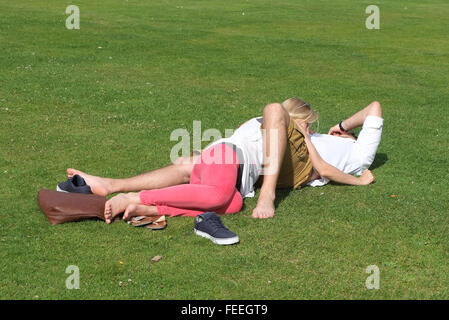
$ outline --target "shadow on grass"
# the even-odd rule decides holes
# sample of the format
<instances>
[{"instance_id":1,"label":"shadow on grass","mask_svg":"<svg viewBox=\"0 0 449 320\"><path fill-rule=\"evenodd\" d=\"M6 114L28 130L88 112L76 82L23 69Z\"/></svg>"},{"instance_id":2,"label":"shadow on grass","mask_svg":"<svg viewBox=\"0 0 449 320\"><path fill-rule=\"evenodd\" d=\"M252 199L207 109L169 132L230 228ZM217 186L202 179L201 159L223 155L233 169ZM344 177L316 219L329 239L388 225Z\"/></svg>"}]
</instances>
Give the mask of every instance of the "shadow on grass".
<instances>
[{"instance_id":1,"label":"shadow on grass","mask_svg":"<svg viewBox=\"0 0 449 320\"><path fill-rule=\"evenodd\" d=\"M276 188L275 206L276 209L282 201L288 196L293 189L291 188L284 188L280 189ZM263 178L262 178L258 180L254 186L255 191L260 190L261 187L263 182Z\"/></svg>"},{"instance_id":2,"label":"shadow on grass","mask_svg":"<svg viewBox=\"0 0 449 320\"><path fill-rule=\"evenodd\" d=\"M288 196L293 189L277 189L276 192L275 204L275 208L278 208L280 203Z\"/></svg>"},{"instance_id":3,"label":"shadow on grass","mask_svg":"<svg viewBox=\"0 0 449 320\"><path fill-rule=\"evenodd\" d=\"M372 164L369 169L372 170L373 170L382 166L388 161L388 157L387 154L381 153L377 153L374 161Z\"/></svg>"},{"instance_id":4,"label":"shadow on grass","mask_svg":"<svg viewBox=\"0 0 449 320\"><path fill-rule=\"evenodd\" d=\"M388 161L388 157L387 154L383 153L377 153L375 159L369 169L373 170L382 166ZM289 189L285 188L287 189L276 189L275 207L277 208L282 201L288 196L293 189ZM262 182L262 180L258 180L255 186L255 189L260 189ZM329 184L337 186L346 186L343 184L341 184L330 181L330 183ZM244 204L241 210L245 210L245 206Z\"/></svg>"},{"instance_id":5,"label":"shadow on grass","mask_svg":"<svg viewBox=\"0 0 449 320\"><path fill-rule=\"evenodd\" d=\"M388 157L387 154L381 153L376 154L376 155L375 159L372 164L369 168L371 171L382 166L388 161ZM335 186L346 186L345 184L335 183L337 182L330 181L329 184Z\"/></svg>"}]
</instances>

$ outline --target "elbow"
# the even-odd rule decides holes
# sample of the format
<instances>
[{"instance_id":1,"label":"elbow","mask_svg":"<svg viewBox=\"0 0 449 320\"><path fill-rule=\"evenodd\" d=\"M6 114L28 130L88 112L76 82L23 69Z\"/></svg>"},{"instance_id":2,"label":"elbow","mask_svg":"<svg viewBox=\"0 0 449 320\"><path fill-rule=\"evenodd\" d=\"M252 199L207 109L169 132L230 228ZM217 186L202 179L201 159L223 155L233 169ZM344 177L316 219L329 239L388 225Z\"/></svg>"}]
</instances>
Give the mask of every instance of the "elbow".
<instances>
[{"instance_id":1,"label":"elbow","mask_svg":"<svg viewBox=\"0 0 449 320\"><path fill-rule=\"evenodd\" d=\"M321 174L319 175L323 178L325 178L329 180L332 180L331 175L332 174L330 174L326 171Z\"/></svg>"},{"instance_id":2,"label":"elbow","mask_svg":"<svg viewBox=\"0 0 449 320\"><path fill-rule=\"evenodd\" d=\"M382 109L381 104L377 101L373 101L369 106L368 115L380 117L382 117Z\"/></svg>"},{"instance_id":3,"label":"elbow","mask_svg":"<svg viewBox=\"0 0 449 320\"><path fill-rule=\"evenodd\" d=\"M327 168L327 167L323 165L320 165L315 168L320 176L323 178L329 178L330 174L330 172Z\"/></svg>"}]
</instances>

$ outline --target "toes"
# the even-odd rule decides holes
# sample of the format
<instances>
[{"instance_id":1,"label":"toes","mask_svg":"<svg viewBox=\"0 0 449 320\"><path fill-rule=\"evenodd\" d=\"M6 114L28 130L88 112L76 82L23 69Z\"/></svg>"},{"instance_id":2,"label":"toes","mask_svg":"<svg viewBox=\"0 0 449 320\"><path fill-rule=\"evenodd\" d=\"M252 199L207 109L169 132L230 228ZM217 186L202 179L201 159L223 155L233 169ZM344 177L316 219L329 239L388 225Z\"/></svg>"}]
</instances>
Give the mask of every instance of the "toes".
<instances>
[{"instance_id":1,"label":"toes","mask_svg":"<svg viewBox=\"0 0 449 320\"><path fill-rule=\"evenodd\" d=\"M123 219L126 220L127 220L132 217L132 215L136 208L136 205L132 204L129 204L126 208L125 212L124 213Z\"/></svg>"},{"instance_id":2,"label":"toes","mask_svg":"<svg viewBox=\"0 0 449 320\"><path fill-rule=\"evenodd\" d=\"M128 208L131 206L128 206L125 211L123 216L123 220L126 220L124 221L128 220L129 216L130 209Z\"/></svg>"},{"instance_id":3,"label":"toes","mask_svg":"<svg viewBox=\"0 0 449 320\"><path fill-rule=\"evenodd\" d=\"M105 213L110 213L112 210L110 201L106 201L105 206Z\"/></svg>"},{"instance_id":4,"label":"toes","mask_svg":"<svg viewBox=\"0 0 449 320\"><path fill-rule=\"evenodd\" d=\"M110 223L111 221L112 208L110 203L108 200L105 204L105 208L104 215L106 222L106 223Z\"/></svg>"},{"instance_id":5,"label":"toes","mask_svg":"<svg viewBox=\"0 0 449 320\"><path fill-rule=\"evenodd\" d=\"M81 173L77 170L72 168L68 168L67 170L67 174L68 178L72 178L75 175Z\"/></svg>"}]
</instances>

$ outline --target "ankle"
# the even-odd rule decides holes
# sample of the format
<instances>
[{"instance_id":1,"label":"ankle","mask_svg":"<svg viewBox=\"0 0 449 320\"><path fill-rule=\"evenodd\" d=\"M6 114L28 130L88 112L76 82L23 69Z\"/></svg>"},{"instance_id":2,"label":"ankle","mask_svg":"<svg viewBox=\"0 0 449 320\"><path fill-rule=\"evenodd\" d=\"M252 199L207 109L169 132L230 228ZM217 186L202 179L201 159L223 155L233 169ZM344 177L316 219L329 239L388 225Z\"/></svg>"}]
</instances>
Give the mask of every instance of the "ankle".
<instances>
[{"instance_id":1,"label":"ankle","mask_svg":"<svg viewBox=\"0 0 449 320\"><path fill-rule=\"evenodd\" d=\"M141 204L139 193L134 192L130 192L125 194L130 203L135 204Z\"/></svg>"},{"instance_id":2,"label":"ankle","mask_svg":"<svg viewBox=\"0 0 449 320\"><path fill-rule=\"evenodd\" d=\"M125 190L121 190L120 185L116 179L104 179L105 187L109 195L110 194L119 193L124 191Z\"/></svg>"},{"instance_id":3,"label":"ankle","mask_svg":"<svg viewBox=\"0 0 449 320\"><path fill-rule=\"evenodd\" d=\"M275 199L275 192L271 191L272 190L267 191L265 190L261 190L259 197L259 199L265 200L268 201L274 201Z\"/></svg>"}]
</instances>

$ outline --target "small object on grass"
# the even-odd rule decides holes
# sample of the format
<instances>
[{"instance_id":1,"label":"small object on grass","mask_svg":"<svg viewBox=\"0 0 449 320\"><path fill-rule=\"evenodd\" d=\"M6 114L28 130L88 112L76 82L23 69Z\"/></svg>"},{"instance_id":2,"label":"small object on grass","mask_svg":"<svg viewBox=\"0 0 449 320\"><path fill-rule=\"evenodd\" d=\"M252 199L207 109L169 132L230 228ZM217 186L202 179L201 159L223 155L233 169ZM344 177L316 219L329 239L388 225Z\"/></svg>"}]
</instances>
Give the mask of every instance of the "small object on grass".
<instances>
[{"instance_id":1,"label":"small object on grass","mask_svg":"<svg viewBox=\"0 0 449 320\"><path fill-rule=\"evenodd\" d=\"M154 230L161 230L166 228L167 227L167 223L165 217L166 216L156 216L157 219L150 224L146 226L146 228Z\"/></svg>"},{"instance_id":2,"label":"small object on grass","mask_svg":"<svg viewBox=\"0 0 449 320\"><path fill-rule=\"evenodd\" d=\"M82 193L85 194L92 194L92 192L90 186L86 184L85 180L80 176L79 175L75 175L71 178L70 178L66 181L62 182L57 185L57 191L64 192Z\"/></svg>"},{"instance_id":3,"label":"small object on grass","mask_svg":"<svg viewBox=\"0 0 449 320\"><path fill-rule=\"evenodd\" d=\"M225 227L222 222L219 216L214 212L206 212L196 217L194 223L194 230L195 234L208 239L217 244L222 245L231 245L239 242L239 238L236 234Z\"/></svg>"},{"instance_id":4,"label":"small object on grass","mask_svg":"<svg viewBox=\"0 0 449 320\"><path fill-rule=\"evenodd\" d=\"M153 262L157 262L161 260L162 258L162 256L158 255L157 255L150 260Z\"/></svg>"},{"instance_id":5,"label":"small object on grass","mask_svg":"<svg viewBox=\"0 0 449 320\"><path fill-rule=\"evenodd\" d=\"M139 216L137 217L133 217L128 223L135 227L146 226L148 229L157 230L165 229L167 225L166 221L165 216Z\"/></svg>"},{"instance_id":6,"label":"small object on grass","mask_svg":"<svg viewBox=\"0 0 449 320\"><path fill-rule=\"evenodd\" d=\"M68 222L72 222L92 218L96 218L104 220L104 212L106 199L105 197L92 194L86 194L67 192L60 192L52 190L41 189L38 193L38 202L41 209L49 221L53 225Z\"/></svg>"},{"instance_id":7,"label":"small object on grass","mask_svg":"<svg viewBox=\"0 0 449 320\"><path fill-rule=\"evenodd\" d=\"M151 218L152 217L143 216L139 216L137 217L133 217L129 222L128 220L128 224L130 224L135 227L144 226L148 224L152 223L152 220L147 218Z\"/></svg>"}]
</instances>

